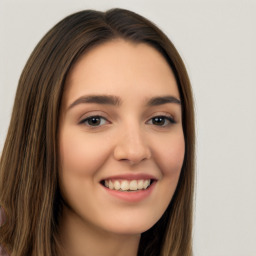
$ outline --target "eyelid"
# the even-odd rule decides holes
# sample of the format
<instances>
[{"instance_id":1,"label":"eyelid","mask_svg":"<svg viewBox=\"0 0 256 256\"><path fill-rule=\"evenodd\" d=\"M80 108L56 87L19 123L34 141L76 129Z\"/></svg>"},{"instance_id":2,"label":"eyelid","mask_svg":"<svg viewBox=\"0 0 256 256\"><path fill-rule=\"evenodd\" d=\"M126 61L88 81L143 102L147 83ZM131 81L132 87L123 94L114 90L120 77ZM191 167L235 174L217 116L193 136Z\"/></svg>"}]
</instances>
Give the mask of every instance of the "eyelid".
<instances>
[{"instance_id":1,"label":"eyelid","mask_svg":"<svg viewBox=\"0 0 256 256\"><path fill-rule=\"evenodd\" d=\"M98 127L98 128L105 125L105 124L104 124L97 126L86 125L85 122L89 120L91 118L95 117L103 119L106 121L106 125L107 124L112 123L109 120L109 118L107 114L102 111L91 111L87 113L81 116L83 117L79 118L78 124L81 125L82 125L86 126L90 128L94 128L94 129Z\"/></svg>"},{"instance_id":2,"label":"eyelid","mask_svg":"<svg viewBox=\"0 0 256 256\"><path fill-rule=\"evenodd\" d=\"M152 118L153 119L157 117L161 117L166 118L169 122L169 124L162 126L158 126L160 127L164 127L177 123L174 117L169 113L165 113L161 112L163 113L154 113L154 115L148 119L147 123L152 122ZM154 125L153 123L150 124ZM155 126L157 126L156 124Z\"/></svg>"},{"instance_id":3,"label":"eyelid","mask_svg":"<svg viewBox=\"0 0 256 256\"><path fill-rule=\"evenodd\" d=\"M101 117L107 120L109 119L108 115L104 112L99 110L92 110L94 111L89 111L85 113L84 113L81 115L80 116L78 120L78 124L79 123L84 120L91 117Z\"/></svg>"},{"instance_id":4,"label":"eyelid","mask_svg":"<svg viewBox=\"0 0 256 256\"><path fill-rule=\"evenodd\" d=\"M98 118L103 119L107 121L108 121L105 117L98 115L92 115L87 117L86 117L82 119L79 123L83 123L88 120L92 118Z\"/></svg>"},{"instance_id":5,"label":"eyelid","mask_svg":"<svg viewBox=\"0 0 256 256\"><path fill-rule=\"evenodd\" d=\"M153 118L156 117L160 117L160 116L172 119L174 122L175 120L175 119L174 115L173 115L168 112L156 112L152 114L148 119L148 120Z\"/></svg>"},{"instance_id":6,"label":"eyelid","mask_svg":"<svg viewBox=\"0 0 256 256\"><path fill-rule=\"evenodd\" d=\"M107 124L110 124L109 118L107 114L101 111L91 111L91 112L84 114L78 123L78 124L85 125L88 127L91 128L99 128ZM164 128L165 127L175 124L177 121L175 117L172 114L164 112L158 112L153 114L147 119L146 124L148 124ZM87 121L91 118L92 118L95 117L103 119L107 122L106 123L98 125L95 125L95 126L87 124L87 125L84 123ZM154 124L153 125L152 120L157 117L161 117L166 119L169 123L164 125L160 125Z\"/></svg>"}]
</instances>

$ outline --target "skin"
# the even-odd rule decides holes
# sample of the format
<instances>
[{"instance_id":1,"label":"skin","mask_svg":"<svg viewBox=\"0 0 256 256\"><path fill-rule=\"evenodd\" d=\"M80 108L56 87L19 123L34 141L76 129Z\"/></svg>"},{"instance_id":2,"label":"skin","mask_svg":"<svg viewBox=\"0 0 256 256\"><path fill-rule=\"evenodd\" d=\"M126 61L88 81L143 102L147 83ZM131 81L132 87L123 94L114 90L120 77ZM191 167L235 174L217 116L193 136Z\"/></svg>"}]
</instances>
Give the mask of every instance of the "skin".
<instances>
[{"instance_id":1,"label":"skin","mask_svg":"<svg viewBox=\"0 0 256 256\"><path fill-rule=\"evenodd\" d=\"M147 102L153 97L171 96L180 99L176 81L172 71L163 56L151 46L141 43L137 44L125 41L120 38L95 47L80 58L71 70L67 78L61 109L59 139L60 169L59 173L61 193L66 203L61 222L61 233L65 251L67 255L80 256L94 255L115 256L136 256L141 233L147 230L155 224L163 214L171 200L177 185L184 157L185 148L182 124L182 116L181 105L177 103L168 103L151 106ZM128 202L109 194L100 182L110 176L125 174L145 174L152 175L156 180L154 187L149 196L137 202ZM108 104L75 102L80 98L89 95L109 95L118 97L119 105ZM92 126L90 116L102 116L96 126ZM155 116L165 116L160 123L156 121ZM169 122L168 117L173 118L175 123Z\"/></svg>"}]
</instances>

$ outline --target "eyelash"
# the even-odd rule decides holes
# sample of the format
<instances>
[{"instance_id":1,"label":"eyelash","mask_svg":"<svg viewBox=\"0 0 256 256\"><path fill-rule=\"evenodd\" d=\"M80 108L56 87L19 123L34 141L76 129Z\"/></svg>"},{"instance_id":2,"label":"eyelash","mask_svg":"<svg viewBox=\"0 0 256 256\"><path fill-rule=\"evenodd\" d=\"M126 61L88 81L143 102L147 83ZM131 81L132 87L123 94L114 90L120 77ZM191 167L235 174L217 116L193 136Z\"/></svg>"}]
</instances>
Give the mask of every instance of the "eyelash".
<instances>
[{"instance_id":1,"label":"eyelash","mask_svg":"<svg viewBox=\"0 0 256 256\"><path fill-rule=\"evenodd\" d=\"M172 117L168 115L158 115L160 116L155 116L150 119L150 120L152 123L150 123L154 125L153 122L152 122L154 118L156 120L157 118L159 122L159 119L162 120L160 119L164 120L164 125L157 125L155 126L165 127L176 123L173 117ZM165 123L168 122L167 124Z\"/></svg>"},{"instance_id":2,"label":"eyelash","mask_svg":"<svg viewBox=\"0 0 256 256\"><path fill-rule=\"evenodd\" d=\"M147 121L147 123L150 122L150 124L161 127L166 127L176 123L176 122L173 117L172 117L168 115L158 115L149 119L149 121ZM96 116L90 116L82 120L79 124L83 124L89 126L91 128L95 128L99 127L107 123L108 121L107 119L99 115L94 115ZM153 119L158 119L158 121L164 121L164 125L157 125L153 123ZM95 125L91 125L87 122L89 122L94 120L95 121L99 120L100 118L100 123ZM106 122L103 124L101 123L102 119L103 120ZM165 123L168 122L167 124Z\"/></svg>"},{"instance_id":3,"label":"eyelash","mask_svg":"<svg viewBox=\"0 0 256 256\"><path fill-rule=\"evenodd\" d=\"M92 121L93 119L97 119L104 120L107 122L107 119L101 116L97 115L93 116L90 116L84 119L80 122L80 124L84 124L90 127L98 127L102 125L103 124L99 125L90 125L87 123L91 120Z\"/></svg>"}]
</instances>

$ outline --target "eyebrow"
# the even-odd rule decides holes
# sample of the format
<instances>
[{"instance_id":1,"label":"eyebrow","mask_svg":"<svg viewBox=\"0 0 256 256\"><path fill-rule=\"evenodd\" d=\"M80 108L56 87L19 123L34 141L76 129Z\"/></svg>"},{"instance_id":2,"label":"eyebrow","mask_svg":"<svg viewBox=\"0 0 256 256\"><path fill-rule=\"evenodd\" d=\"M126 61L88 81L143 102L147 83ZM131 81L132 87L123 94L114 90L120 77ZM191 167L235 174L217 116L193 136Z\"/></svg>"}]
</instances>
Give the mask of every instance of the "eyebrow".
<instances>
[{"instance_id":1,"label":"eyebrow","mask_svg":"<svg viewBox=\"0 0 256 256\"><path fill-rule=\"evenodd\" d=\"M83 96L74 101L68 108L68 110L72 108L77 105L81 104L92 103L106 105L120 106L121 104L121 100L119 97L110 95L89 95L87 96ZM146 105L147 106L157 106L169 103L174 103L180 105L181 105L181 101L177 98L173 96L161 96L159 97L154 97L149 99Z\"/></svg>"},{"instance_id":2,"label":"eyebrow","mask_svg":"<svg viewBox=\"0 0 256 256\"><path fill-rule=\"evenodd\" d=\"M68 108L68 110L73 107L79 104L89 103L93 103L107 105L111 105L118 106L122 103L121 102L120 98L116 97L117 96L105 95L90 95L86 96L83 96L74 101Z\"/></svg>"},{"instance_id":3,"label":"eyebrow","mask_svg":"<svg viewBox=\"0 0 256 256\"><path fill-rule=\"evenodd\" d=\"M147 106L156 106L165 104L169 103L173 103L181 105L181 101L177 98L173 96L164 96L162 97L154 97L149 100L147 104Z\"/></svg>"}]
</instances>

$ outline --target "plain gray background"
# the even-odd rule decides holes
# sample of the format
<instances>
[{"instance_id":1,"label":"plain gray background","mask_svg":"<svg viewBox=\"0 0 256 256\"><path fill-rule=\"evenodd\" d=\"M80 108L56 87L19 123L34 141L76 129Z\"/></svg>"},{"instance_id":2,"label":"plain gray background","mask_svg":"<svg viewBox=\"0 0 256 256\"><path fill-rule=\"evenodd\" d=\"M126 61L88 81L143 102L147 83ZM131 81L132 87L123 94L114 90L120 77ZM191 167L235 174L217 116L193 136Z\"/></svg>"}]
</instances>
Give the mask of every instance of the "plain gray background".
<instances>
[{"instance_id":1,"label":"plain gray background","mask_svg":"<svg viewBox=\"0 0 256 256\"><path fill-rule=\"evenodd\" d=\"M74 12L86 9L106 10L115 7L126 8L137 12L153 21L166 33L176 46L184 60L190 76L195 96L197 127L197 168L196 201L194 235L194 246L195 256L256 256L256 141L256 80L255 76L256 62L256 1L228 0L219 1L207 0L203 1L187 0L174 1L152 0L104 0L92 1L86 0L58 1L50 0L38 1L0 0L0 153L3 146L9 122L18 79L28 57L37 43L46 32L61 19Z\"/></svg>"}]
</instances>

